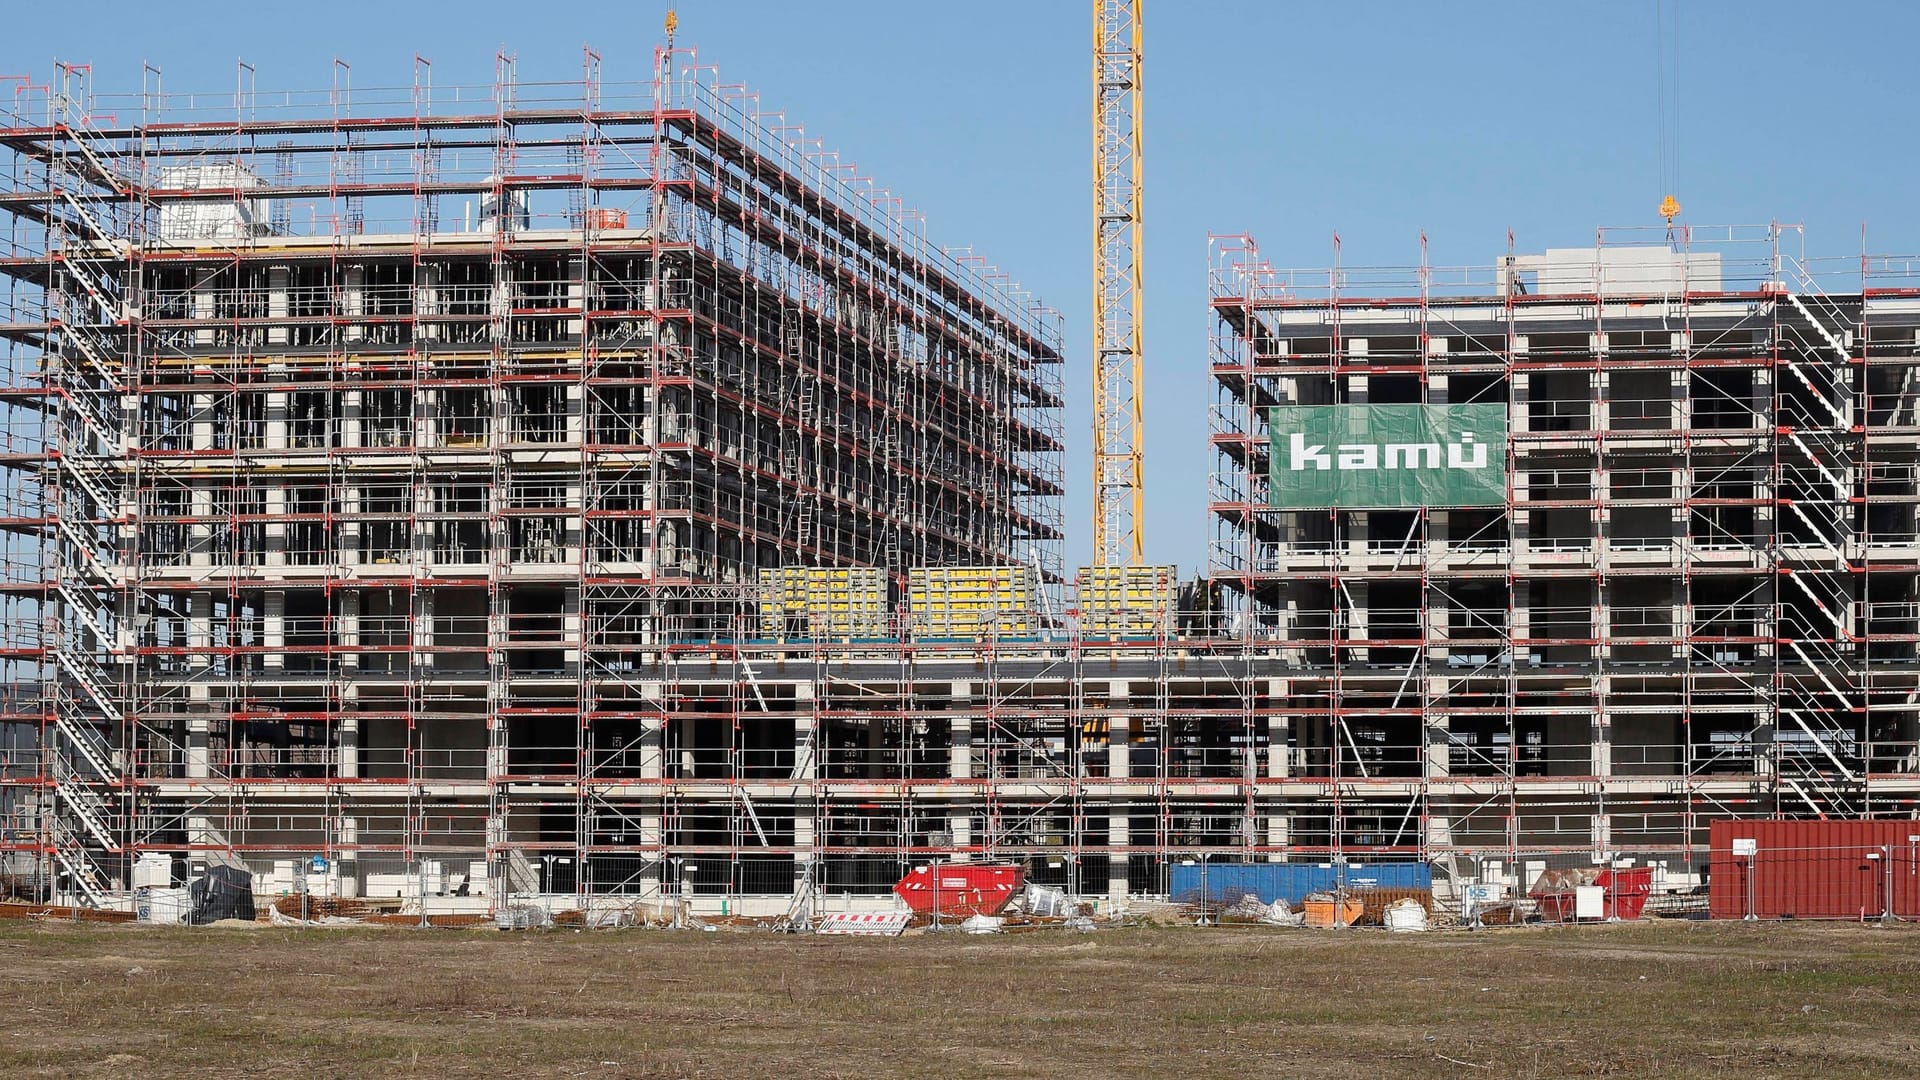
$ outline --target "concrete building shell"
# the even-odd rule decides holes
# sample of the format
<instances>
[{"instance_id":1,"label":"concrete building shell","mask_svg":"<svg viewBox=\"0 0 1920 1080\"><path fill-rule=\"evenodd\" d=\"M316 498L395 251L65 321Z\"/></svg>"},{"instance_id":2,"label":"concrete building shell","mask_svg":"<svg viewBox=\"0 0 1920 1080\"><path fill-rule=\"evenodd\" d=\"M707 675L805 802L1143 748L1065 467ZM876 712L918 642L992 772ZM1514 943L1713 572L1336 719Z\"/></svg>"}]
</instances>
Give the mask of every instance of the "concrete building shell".
<instances>
[{"instance_id":1,"label":"concrete building shell","mask_svg":"<svg viewBox=\"0 0 1920 1080\"><path fill-rule=\"evenodd\" d=\"M271 884L320 855L343 891L401 887L427 863L479 895L502 887L653 891L674 852L735 834L740 803L606 810L600 778L663 778L668 754L696 776L703 752L759 739L731 717L661 735L669 700L645 669L669 643L729 637L761 567L877 566L898 591L915 565L1022 564L1059 587L1060 320L980 257L935 246L903 203L684 51L659 51L648 83L607 83L590 51L578 83L523 83L503 56L492 88L434 88L423 61L411 87L258 97L243 90L228 108L150 86L123 99L94 93L88 68L61 65L51 86L22 85L4 122L4 309L8 485L6 845L30 889L102 903L124 897L140 855L171 854L176 877L194 860L243 860Z\"/></svg>"},{"instance_id":2,"label":"concrete building shell","mask_svg":"<svg viewBox=\"0 0 1920 1080\"><path fill-rule=\"evenodd\" d=\"M1920 803L1920 530L1920 261L1892 258L1806 260L1797 228L1601 230L1595 247L1504 258L1491 268L1386 267L1282 272L1264 264L1251 237L1215 237L1213 269L1211 572L1242 635L1279 640L1296 663L1269 703L1305 774L1325 778L1318 823L1293 822L1290 840L1343 846L1389 835L1442 859L1450 852L1514 859L1553 849L1698 867L1709 820L1733 816L1912 817ZM1504 506L1276 509L1271 494L1268 406L1481 403L1505 407L1509 428Z\"/></svg>"}]
</instances>

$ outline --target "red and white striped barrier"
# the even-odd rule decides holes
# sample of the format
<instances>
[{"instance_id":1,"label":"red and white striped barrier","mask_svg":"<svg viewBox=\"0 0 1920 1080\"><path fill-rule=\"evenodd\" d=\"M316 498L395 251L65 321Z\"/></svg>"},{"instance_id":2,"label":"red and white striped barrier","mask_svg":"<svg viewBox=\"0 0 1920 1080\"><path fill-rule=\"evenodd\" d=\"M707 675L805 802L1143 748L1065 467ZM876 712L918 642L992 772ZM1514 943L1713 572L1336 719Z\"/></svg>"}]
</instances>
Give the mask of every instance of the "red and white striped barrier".
<instances>
[{"instance_id":1,"label":"red and white striped barrier","mask_svg":"<svg viewBox=\"0 0 1920 1080\"><path fill-rule=\"evenodd\" d=\"M901 935L912 917L910 912L892 913L836 913L823 916L815 932L824 935L869 936L891 937Z\"/></svg>"}]
</instances>

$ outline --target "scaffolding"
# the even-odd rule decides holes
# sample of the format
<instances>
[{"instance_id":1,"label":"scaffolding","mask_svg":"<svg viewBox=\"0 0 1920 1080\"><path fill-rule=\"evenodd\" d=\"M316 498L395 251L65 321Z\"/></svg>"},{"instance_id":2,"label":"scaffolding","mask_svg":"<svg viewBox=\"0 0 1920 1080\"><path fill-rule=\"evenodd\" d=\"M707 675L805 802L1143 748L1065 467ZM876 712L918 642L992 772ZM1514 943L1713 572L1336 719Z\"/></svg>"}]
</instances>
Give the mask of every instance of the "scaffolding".
<instances>
[{"instance_id":1,"label":"scaffolding","mask_svg":"<svg viewBox=\"0 0 1920 1080\"><path fill-rule=\"evenodd\" d=\"M794 566L869 568L895 596L920 565L1018 565L1060 587L1060 318L971 251L938 248L901 200L686 50L659 49L647 81L610 83L588 49L577 81L525 82L502 54L491 87L437 87L423 58L409 86L357 89L342 62L325 92L260 93L244 64L231 96L172 93L150 68L137 95L95 92L89 67L60 64L51 83L9 82L2 127L6 464L8 468L4 812L10 871L40 893L95 904L124 901L141 854L170 854L176 877L205 861L245 861L268 884L318 867L363 893L463 879L472 896L508 888L658 890L674 810L623 808L605 793L665 705L634 653L731 629L739 595L762 571ZM607 848L626 853L615 882L596 876Z\"/></svg>"},{"instance_id":2,"label":"scaffolding","mask_svg":"<svg viewBox=\"0 0 1920 1080\"><path fill-rule=\"evenodd\" d=\"M10 86L0 186L0 465L11 473L0 512L0 848L10 889L47 899L113 906L216 861L247 866L263 894L291 888L484 908L527 893L584 905L658 896L787 919L824 905L881 904L907 868L932 859L1020 861L1035 881L1119 900L1167 892L1178 861L1431 860L1442 888L1628 859L1657 866L1656 888L1698 885L1712 819L1735 816L1913 817L1920 796L1920 258L1809 262L1784 228L1599 235L1593 249L1507 256L1491 267L1272 271L1247 237L1214 241L1209 575L1183 587L1170 568L1090 569L1062 596L1060 320L970 252L936 248L900 201L683 51L660 51L646 83L608 84L588 51L577 82L524 83L504 55L488 88L436 88L422 60L409 87L297 94L174 95L151 70L139 96L95 95L84 66ZM1370 403L1494 404L1507 416L1500 505L1289 509L1270 505L1271 408Z\"/></svg>"},{"instance_id":3,"label":"scaffolding","mask_svg":"<svg viewBox=\"0 0 1920 1080\"><path fill-rule=\"evenodd\" d=\"M1450 853L1522 855L1555 846L1696 862L1714 817L1912 817L1920 805L1920 602L1920 413L1920 260L1889 258L1807 260L1797 227L1599 231L1594 247L1503 257L1494 267L1433 267L1393 268L1340 266L1314 271L1273 270L1248 236L1212 240L1211 572L1238 633L1283 641L1307 668L1281 688L1284 723L1317 747L1306 766L1329 781L1315 833L1340 838L1398 817L1443 869ZM1283 507L1271 423L1276 407L1382 405L1486 404L1507 415L1506 498L1497 506Z\"/></svg>"}]
</instances>

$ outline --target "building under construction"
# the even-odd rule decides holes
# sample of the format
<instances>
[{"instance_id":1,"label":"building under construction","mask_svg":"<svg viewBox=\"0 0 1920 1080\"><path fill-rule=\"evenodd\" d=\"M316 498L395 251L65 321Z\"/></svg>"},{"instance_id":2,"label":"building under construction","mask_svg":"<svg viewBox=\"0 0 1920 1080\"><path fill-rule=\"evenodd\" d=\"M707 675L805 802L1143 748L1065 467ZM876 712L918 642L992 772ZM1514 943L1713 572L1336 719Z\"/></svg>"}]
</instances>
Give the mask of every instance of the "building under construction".
<instances>
[{"instance_id":1,"label":"building under construction","mask_svg":"<svg viewBox=\"0 0 1920 1080\"><path fill-rule=\"evenodd\" d=\"M1274 272L1245 239L1215 242L1212 441L1210 581L1179 596L1167 568L1095 568L1066 586L1061 566L1061 333L1057 318L979 260L934 246L902 203L682 51L662 51L646 84L604 83L591 53L576 83L522 84L505 57L491 88L434 88L425 62L401 89L327 92L221 97L95 95L82 67L16 89L6 127L0 338L6 355L5 678L0 806L13 890L108 906L222 863L251 870L259 894L300 890L486 910L510 895L660 897L776 913L827 897L882 897L909 866L937 859L1019 861L1034 881L1115 897L1164 894L1177 861L1431 860L1445 884L1609 858L1653 861L1683 886L1705 865L1707 819L1731 815L1912 815L1920 788L1920 528L1920 264L1862 259L1844 288L1782 251L1780 230L1601 243L1471 270Z\"/></svg>"},{"instance_id":2,"label":"building under construction","mask_svg":"<svg viewBox=\"0 0 1920 1080\"><path fill-rule=\"evenodd\" d=\"M793 771L795 726L740 720L727 693L664 691L662 648L723 638L767 572L797 566L872 568L884 608L918 566L1018 566L1035 594L1060 582L1060 321L981 259L935 246L902 202L684 52L660 51L648 83L607 84L590 52L578 82L523 84L503 56L491 88L435 88L425 61L399 90L353 90L344 64L326 93L257 95L247 79L230 99L167 93L153 71L140 95L95 94L88 68L60 66L50 86L17 85L5 128L4 237L8 503L6 839L15 875L95 903L184 874L194 860L244 861L270 885L319 858L347 893L399 875L449 878L484 896L489 861L530 890L655 888L670 852L723 851L699 870L786 895L804 839L791 795L758 812L741 780ZM735 851L748 842L779 851L779 883Z\"/></svg>"},{"instance_id":3,"label":"building under construction","mask_svg":"<svg viewBox=\"0 0 1920 1080\"><path fill-rule=\"evenodd\" d=\"M1248 237L1214 241L1212 570L1241 635L1275 641L1286 668L1260 703L1309 785L1293 801L1291 840L1318 846L1407 845L1442 863L1458 853L1509 860L1560 849L1696 869L1713 817L1912 817L1920 803L1920 531L1920 259L1806 260L1795 229L1601 231L1596 247L1507 256L1488 268L1376 267L1284 272L1267 267Z\"/></svg>"}]
</instances>

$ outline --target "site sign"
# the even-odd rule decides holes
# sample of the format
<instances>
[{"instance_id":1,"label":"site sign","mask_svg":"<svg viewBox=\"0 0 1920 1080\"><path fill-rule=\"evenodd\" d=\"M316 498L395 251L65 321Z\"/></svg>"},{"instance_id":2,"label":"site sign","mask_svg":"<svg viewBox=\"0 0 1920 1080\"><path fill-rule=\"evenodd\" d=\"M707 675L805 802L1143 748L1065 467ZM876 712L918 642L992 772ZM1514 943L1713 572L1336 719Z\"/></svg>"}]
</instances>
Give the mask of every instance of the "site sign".
<instances>
[{"instance_id":1,"label":"site sign","mask_svg":"<svg viewBox=\"0 0 1920 1080\"><path fill-rule=\"evenodd\" d=\"M1384 508L1504 506L1506 502L1507 413L1505 404L1276 406L1268 410L1271 442L1268 505L1275 508Z\"/></svg>"}]
</instances>

